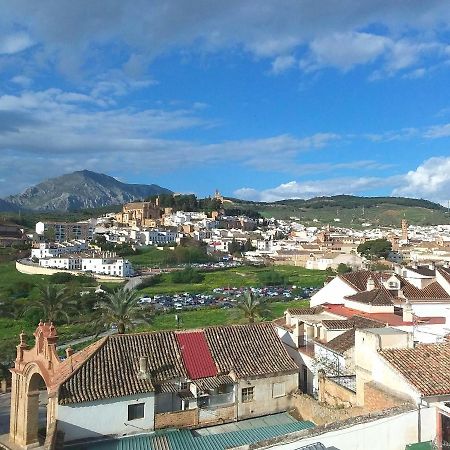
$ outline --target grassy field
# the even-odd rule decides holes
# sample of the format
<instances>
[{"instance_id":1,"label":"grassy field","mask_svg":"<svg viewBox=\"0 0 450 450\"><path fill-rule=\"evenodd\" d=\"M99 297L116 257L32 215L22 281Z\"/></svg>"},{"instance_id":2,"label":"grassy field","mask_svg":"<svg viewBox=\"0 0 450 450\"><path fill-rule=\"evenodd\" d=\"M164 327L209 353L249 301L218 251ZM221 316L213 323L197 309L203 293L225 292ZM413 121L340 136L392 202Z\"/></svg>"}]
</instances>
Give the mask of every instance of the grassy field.
<instances>
[{"instance_id":1,"label":"grassy field","mask_svg":"<svg viewBox=\"0 0 450 450\"><path fill-rule=\"evenodd\" d=\"M167 247L160 250L152 246L145 248L139 249L139 253L135 255L131 255L127 257L135 267L172 267L178 264L185 263L203 263L213 261L216 259L209 255L202 249L195 247L186 247L178 246L173 250Z\"/></svg>"},{"instance_id":2,"label":"grassy field","mask_svg":"<svg viewBox=\"0 0 450 450\"><path fill-rule=\"evenodd\" d=\"M11 290L15 288L18 284L23 283L26 285L30 285L31 289L29 296L30 298L34 298L37 293L37 285L42 284L48 278L43 275L29 275L20 273L16 270L14 261L9 261L0 264L0 301L5 301L9 299L11 295Z\"/></svg>"},{"instance_id":3,"label":"grassy field","mask_svg":"<svg viewBox=\"0 0 450 450\"><path fill-rule=\"evenodd\" d=\"M283 275L287 278L288 284L305 287L316 286L321 286L328 275L323 271L308 270L300 267L286 266L263 267L243 266L212 272L204 272L204 279L201 283L195 284L176 284L172 282L170 274L163 274L161 278L161 282L153 286L142 289L142 293L150 295L161 294L171 294L185 292L193 293L208 292L219 287L255 287L262 286L258 278L258 274L263 272L274 271Z\"/></svg>"},{"instance_id":4,"label":"grassy field","mask_svg":"<svg viewBox=\"0 0 450 450\"><path fill-rule=\"evenodd\" d=\"M202 327L218 325L226 325L240 323L246 323L244 318L237 309L204 308L195 310L176 312L180 320L179 329L185 329L202 328ZM175 313L164 313L156 316L149 325L141 325L135 331L153 331L173 329L177 329L177 324L175 318ZM287 308L306 306L309 305L309 300L294 300L285 302L271 302L269 308L271 313L263 320L272 320L282 316L284 312Z\"/></svg>"}]
</instances>

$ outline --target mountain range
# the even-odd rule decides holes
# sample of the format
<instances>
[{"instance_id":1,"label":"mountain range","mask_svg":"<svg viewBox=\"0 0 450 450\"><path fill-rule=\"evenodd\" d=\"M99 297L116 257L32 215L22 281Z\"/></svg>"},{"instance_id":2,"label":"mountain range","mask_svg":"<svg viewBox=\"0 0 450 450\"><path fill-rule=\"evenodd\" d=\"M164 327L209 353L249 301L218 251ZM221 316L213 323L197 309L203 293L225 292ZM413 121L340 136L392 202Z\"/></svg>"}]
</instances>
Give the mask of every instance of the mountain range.
<instances>
[{"instance_id":1,"label":"mountain range","mask_svg":"<svg viewBox=\"0 0 450 450\"><path fill-rule=\"evenodd\" d=\"M129 184L121 182L111 176L86 170L82 170L49 179L25 190L23 193L10 196L0 202L0 210L6 211L23 210L46 211L73 211L83 209L117 205L159 194L171 194L172 190L153 184L148 185L140 184Z\"/></svg>"},{"instance_id":2,"label":"mountain range","mask_svg":"<svg viewBox=\"0 0 450 450\"><path fill-rule=\"evenodd\" d=\"M402 218L406 218L411 224L439 224L448 223L450 215L443 206L427 200L398 197L362 197L346 195L338 195L327 197L317 197L306 200L298 199L290 199L273 202L254 202L230 198L224 207L244 214L254 210L265 217L284 219L295 216L307 224L339 222L339 224L351 226L369 222L376 225L399 225ZM110 207L160 194L172 194L172 190L153 184L127 184L107 175L86 170L82 170L47 180L27 189L23 193L0 199L0 211L16 212L21 211L51 213L86 210L92 208Z\"/></svg>"}]
</instances>

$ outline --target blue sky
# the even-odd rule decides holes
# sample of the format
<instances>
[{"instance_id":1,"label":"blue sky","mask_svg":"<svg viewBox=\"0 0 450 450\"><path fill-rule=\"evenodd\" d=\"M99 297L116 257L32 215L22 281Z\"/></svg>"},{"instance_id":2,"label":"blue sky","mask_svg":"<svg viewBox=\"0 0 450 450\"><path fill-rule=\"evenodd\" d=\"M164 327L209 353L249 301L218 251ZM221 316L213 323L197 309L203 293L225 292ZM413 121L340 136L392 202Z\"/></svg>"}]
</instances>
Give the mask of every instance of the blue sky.
<instances>
[{"instance_id":1,"label":"blue sky","mask_svg":"<svg viewBox=\"0 0 450 450\"><path fill-rule=\"evenodd\" d=\"M173 190L208 195L217 187L225 195L265 201L347 193L362 195L400 195L426 198L447 204L450 193L450 4L440 1L283 0L210 2L204 1L90 1L42 0L38 2L0 0L0 196L10 195L47 178L84 168L105 173L127 182L160 184Z\"/></svg>"}]
</instances>

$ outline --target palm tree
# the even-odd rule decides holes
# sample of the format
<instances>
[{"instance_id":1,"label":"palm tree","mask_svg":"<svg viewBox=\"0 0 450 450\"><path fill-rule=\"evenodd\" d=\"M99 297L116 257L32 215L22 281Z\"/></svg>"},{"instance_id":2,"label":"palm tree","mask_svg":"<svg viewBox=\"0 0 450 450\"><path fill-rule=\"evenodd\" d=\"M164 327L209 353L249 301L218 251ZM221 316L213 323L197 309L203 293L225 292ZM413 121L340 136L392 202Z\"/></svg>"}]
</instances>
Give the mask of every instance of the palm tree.
<instances>
[{"instance_id":1,"label":"palm tree","mask_svg":"<svg viewBox=\"0 0 450 450\"><path fill-rule=\"evenodd\" d=\"M60 288L54 285L48 284L43 286L39 286L39 299L34 301L30 309L39 311L42 315L43 319L52 322L56 322L61 318L70 323L71 318L76 314L75 302L72 296L68 292L66 288Z\"/></svg>"},{"instance_id":2,"label":"palm tree","mask_svg":"<svg viewBox=\"0 0 450 450\"><path fill-rule=\"evenodd\" d=\"M149 309L139 305L139 295L134 291L129 289L121 288L112 293L107 294L105 298L96 303L95 309L101 313L96 325L102 326L106 325L111 326L116 326L118 334L123 334L128 330L134 328L137 320L147 322L148 324L148 317Z\"/></svg>"},{"instance_id":3,"label":"palm tree","mask_svg":"<svg viewBox=\"0 0 450 450\"><path fill-rule=\"evenodd\" d=\"M248 321L250 323L254 323L257 318L261 319L268 315L270 312L266 302L257 299L254 294L251 290L247 290L243 297L237 305L237 308L242 311L244 316Z\"/></svg>"}]
</instances>

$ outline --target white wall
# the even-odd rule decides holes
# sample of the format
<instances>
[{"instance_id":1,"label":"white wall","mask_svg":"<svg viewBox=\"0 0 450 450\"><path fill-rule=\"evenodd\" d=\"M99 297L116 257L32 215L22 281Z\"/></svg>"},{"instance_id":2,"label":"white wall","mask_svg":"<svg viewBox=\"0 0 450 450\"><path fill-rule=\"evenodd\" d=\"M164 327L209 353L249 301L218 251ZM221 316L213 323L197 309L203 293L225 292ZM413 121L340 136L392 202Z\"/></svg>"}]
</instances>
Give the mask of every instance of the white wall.
<instances>
[{"instance_id":1,"label":"white wall","mask_svg":"<svg viewBox=\"0 0 450 450\"><path fill-rule=\"evenodd\" d=\"M428 303L424 302L424 303L413 302L411 305L415 314L420 317L447 317L449 313L450 307L450 302L442 303Z\"/></svg>"},{"instance_id":2,"label":"white wall","mask_svg":"<svg viewBox=\"0 0 450 450\"><path fill-rule=\"evenodd\" d=\"M260 447L261 449L282 450L295 450L301 447L319 442L329 449L338 450L404 450L407 444L418 442L418 413L416 409L412 411L344 428L328 432L309 438L300 439L290 443ZM429 441L434 439L436 435L436 407L430 407L421 409L421 441Z\"/></svg>"},{"instance_id":3,"label":"white wall","mask_svg":"<svg viewBox=\"0 0 450 450\"><path fill-rule=\"evenodd\" d=\"M297 390L298 386L298 372L288 375L283 375L271 377L245 380L239 380L237 393L238 397L238 419L242 419L285 411L291 407L291 397L289 394ZM254 397L253 401L246 402L242 403L242 389L254 386ZM285 395L277 398L273 398L273 383L285 383Z\"/></svg>"},{"instance_id":4,"label":"white wall","mask_svg":"<svg viewBox=\"0 0 450 450\"><path fill-rule=\"evenodd\" d=\"M345 303L344 297L350 295L356 294L358 291L350 286L345 282L337 276L320 290L315 294L311 298L310 305L311 307L320 305L324 303L343 304Z\"/></svg>"},{"instance_id":5,"label":"white wall","mask_svg":"<svg viewBox=\"0 0 450 450\"><path fill-rule=\"evenodd\" d=\"M66 441L117 434L119 435L139 432L153 430L154 426L154 393L148 393L146 394L136 395L114 399L109 399L92 402L88 402L71 405L58 405L56 415L58 422L58 429L64 432ZM128 404L145 403L144 410L144 418L128 421Z\"/></svg>"}]
</instances>

